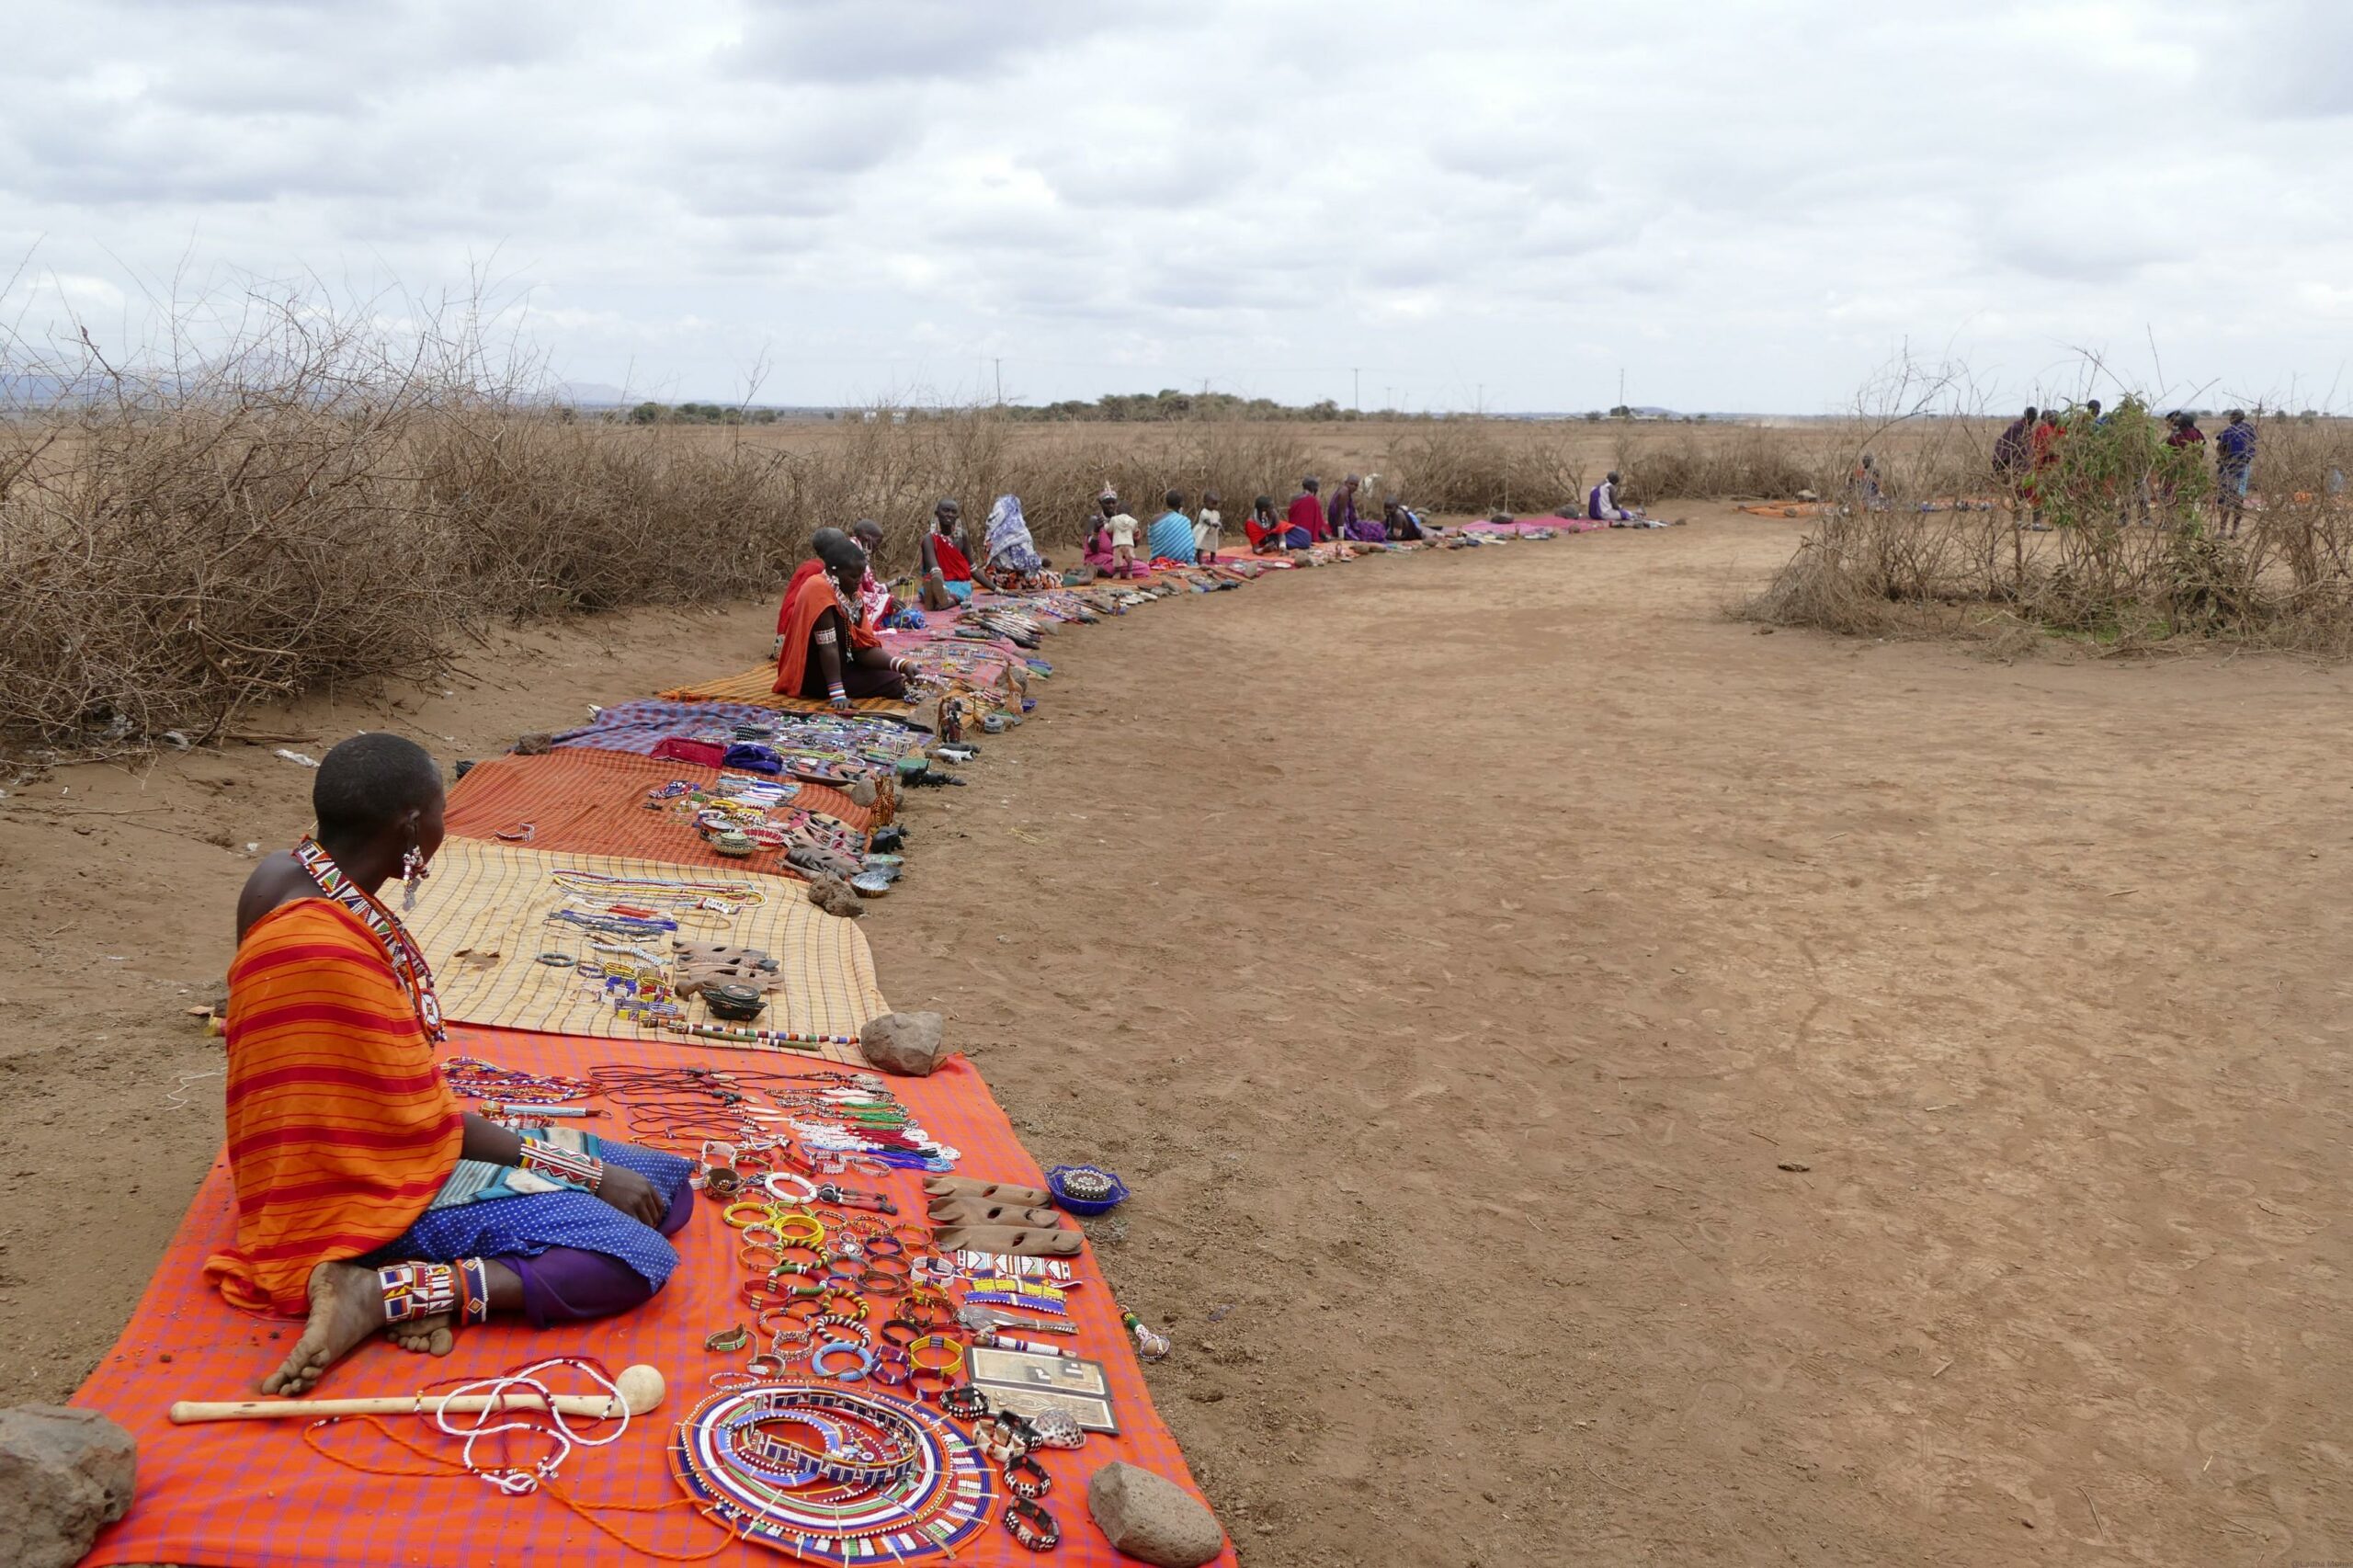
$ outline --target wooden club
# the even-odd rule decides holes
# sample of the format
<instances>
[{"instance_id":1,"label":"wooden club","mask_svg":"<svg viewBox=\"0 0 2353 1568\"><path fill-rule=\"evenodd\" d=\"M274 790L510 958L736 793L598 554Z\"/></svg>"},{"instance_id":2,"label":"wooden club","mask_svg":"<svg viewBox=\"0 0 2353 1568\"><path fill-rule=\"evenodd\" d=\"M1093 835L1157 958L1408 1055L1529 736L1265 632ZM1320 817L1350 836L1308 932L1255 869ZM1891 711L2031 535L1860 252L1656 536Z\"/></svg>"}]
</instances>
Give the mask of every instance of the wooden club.
<instances>
[{"instance_id":1,"label":"wooden club","mask_svg":"<svg viewBox=\"0 0 2353 1568\"><path fill-rule=\"evenodd\" d=\"M427 1393L391 1398L271 1399L218 1403L177 1402L169 1408L169 1419L176 1425L228 1420L317 1419L330 1416L412 1415L445 1407L449 1412L472 1414L493 1410L545 1410L548 1404L536 1394L527 1392L502 1395L469 1395L451 1398L443 1405L439 1396ZM554 1406L561 1415L586 1418L612 1418L623 1413L639 1416L658 1407L666 1392L664 1376L651 1365L638 1364L625 1368L615 1381L620 1395L619 1405L608 1394L555 1395Z\"/></svg>"}]
</instances>

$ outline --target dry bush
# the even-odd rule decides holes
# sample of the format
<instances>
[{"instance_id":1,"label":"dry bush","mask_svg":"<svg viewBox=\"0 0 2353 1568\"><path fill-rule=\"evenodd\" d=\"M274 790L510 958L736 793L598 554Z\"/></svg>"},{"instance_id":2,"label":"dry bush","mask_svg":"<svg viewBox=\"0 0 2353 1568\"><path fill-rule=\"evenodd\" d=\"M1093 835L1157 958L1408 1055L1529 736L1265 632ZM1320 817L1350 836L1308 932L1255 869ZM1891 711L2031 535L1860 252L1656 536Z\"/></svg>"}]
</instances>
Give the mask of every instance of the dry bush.
<instances>
[{"instance_id":1,"label":"dry bush","mask_svg":"<svg viewBox=\"0 0 2353 1568\"><path fill-rule=\"evenodd\" d=\"M440 665L449 623L438 589L452 575L446 535L419 518L420 490L401 461L406 434L431 411L438 391L422 363L392 358L343 324L262 303L266 319L253 336L209 366L164 377L119 374L89 352L56 381L67 390L60 405L0 420L0 732L115 741L177 727L210 735L249 705L348 676L424 676Z\"/></svg>"},{"instance_id":2,"label":"dry bush","mask_svg":"<svg viewBox=\"0 0 2353 1568\"><path fill-rule=\"evenodd\" d=\"M1837 500L1765 592L1742 608L1749 619L1861 634L1908 632L1999 636L2014 646L2019 627L2068 636L2106 651L2136 651L2194 637L2340 657L2353 653L2353 517L2341 475L2353 462L2353 437L2337 422L2264 420L2254 477L2256 501L2235 539L2219 533L2208 447L2179 453L2165 446L2163 423L2130 397L2098 424L2075 415L2030 500L1990 474L1991 425L1954 422L1949 436L1913 442L1907 459L1881 465L1876 506L1841 477L1820 487ZM1954 483L1975 468L1975 484Z\"/></svg>"},{"instance_id":3,"label":"dry bush","mask_svg":"<svg viewBox=\"0 0 2353 1568\"><path fill-rule=\"evenodd\" d=\"M1396 483L1383 485L1416 506L1444 513L1485 513L1499 510L1545 511L1580 502L1586 486L1583 470L1574 455L1566 430L1474 418L1446 418L1417 425L1395 444Z\"/></svg>"}]
</instances>

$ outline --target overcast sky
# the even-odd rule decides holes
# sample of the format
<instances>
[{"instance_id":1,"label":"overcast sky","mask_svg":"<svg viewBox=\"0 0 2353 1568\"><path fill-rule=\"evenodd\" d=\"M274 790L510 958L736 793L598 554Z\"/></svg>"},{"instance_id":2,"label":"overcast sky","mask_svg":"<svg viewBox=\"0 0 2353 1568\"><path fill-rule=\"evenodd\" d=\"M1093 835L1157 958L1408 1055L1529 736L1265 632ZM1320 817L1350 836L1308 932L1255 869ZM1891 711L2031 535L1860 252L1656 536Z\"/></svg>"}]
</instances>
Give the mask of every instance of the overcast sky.
<instances>
[{"instance_id":1,"label":"overcast sky","mask_svg":"<svg viewBox=\"0 0 2353 1568\"><path fill-rule=\"evenodd\" d=\"M2074 386L2071 350L2088 347L2171 401L2329 403L2353 336L2353 5L2329 0L1998 4L1839 0L823 0L767 4L119 4L0 1L0 251L26 262L6 307L35 332L70 307L108 344L139 337L147 292L307 271L364 296L393 284L429 295L485 271L565 379L671 398L733 397L765 352L767 403L993 396L1036 401L1171 386L1347 402L1422 408L1581 409L1629 399L1690 409L1821 412L1840 406L1907 341L1925 358L1964 358L1989 399Z\"/></svg>"}]
</instances>

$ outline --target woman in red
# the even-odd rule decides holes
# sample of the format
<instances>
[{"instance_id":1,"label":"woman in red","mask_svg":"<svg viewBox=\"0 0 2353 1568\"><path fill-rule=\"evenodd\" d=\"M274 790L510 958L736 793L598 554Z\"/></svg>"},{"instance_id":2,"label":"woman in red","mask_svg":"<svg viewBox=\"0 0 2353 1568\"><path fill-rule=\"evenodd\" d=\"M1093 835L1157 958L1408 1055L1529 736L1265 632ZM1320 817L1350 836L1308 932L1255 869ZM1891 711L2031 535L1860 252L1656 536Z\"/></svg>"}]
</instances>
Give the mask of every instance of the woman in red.
<instances>
[{"instance_id":1,"label":"woman in red","mask_svg":"<svg viewBox=\"0 0 2353 1568\"><path fill-rule=\"evenodd\" d=\"M954 606L969 604L972 592L973 575L970 562L967 539L961 525L960 502L944 497L936 507L932 525L920 540L922 576L921 597L926 609L945 610Z\"/></svg>"},{"instance_id":2,"label":"woman in red","mask_svg":"<svg viewBox=\"0 0 2353 1568\"><path fill-rule=\"evenodd\" d=\"M1287 515L1287 531L1295 536L1302 532L1310 541L1320 541L1331 536L1324 506L1319 497L1320 483L1312 474L1302 481L1302 493L1291 499Z\"/></svg>"},{"instance_id":3,"label":"woman in red","mask_svg":"<svg viewBox=\"0 0 2353 1568\"><path fill-rule=\"evenodd\" d=\"M855 699L904 699L914 661L887 656L875 631L862 625L856 596L868 566L865 551L839 529L819 529L811 540L817 558L797 573L783 609L776 693L825 699L835 711L847 710Z\"/></svg>"}]
</instances>

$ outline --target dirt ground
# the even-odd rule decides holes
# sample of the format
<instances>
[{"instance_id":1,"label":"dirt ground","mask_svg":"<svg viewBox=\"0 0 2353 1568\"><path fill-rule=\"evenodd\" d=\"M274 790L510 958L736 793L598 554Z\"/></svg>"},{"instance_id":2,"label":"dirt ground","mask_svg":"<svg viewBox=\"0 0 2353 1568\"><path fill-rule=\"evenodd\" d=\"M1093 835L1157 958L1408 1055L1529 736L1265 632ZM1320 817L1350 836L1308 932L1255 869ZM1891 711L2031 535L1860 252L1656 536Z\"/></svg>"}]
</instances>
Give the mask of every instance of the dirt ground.
<instances>
[{"instance_id":1,"label":"dirt ground","mask_svg":"<svg viewBox=\"0 0 2353 1568\"><path fill-rule=\"evenodd\" d=\"M1039 716L912 811L910 880L865 921L893 1004L942 1008L1040 1159L1107 1162L1138 1195L1095 1235L1122 1300L1176 1336L1155 1393L1251 1568L1370 1563L2259 1564L2353 1561L2353 1452L2333 1415L2347 1406L2347 1160L2352 675L2267 658L1995 663L1952 648L1761 633L1722 614L1786 556L1800 525L1696 508L1691 528L1360 563L1137 614L1056 639ZM0 1219L0 1400L63 1395L116 1333L218 1137L218 1052L176 1015L217 984L244 846L299 831L309 775L256 745L153 767L64 771L0 801L0 942L6 943L4 1152L20 1198ZM766 648L758 607L716 619L632 617L473 658L480 676L392 719L452 757ZM349 703L274 721L313 751L371 716Z\"/></svg>"}]
</instances>

